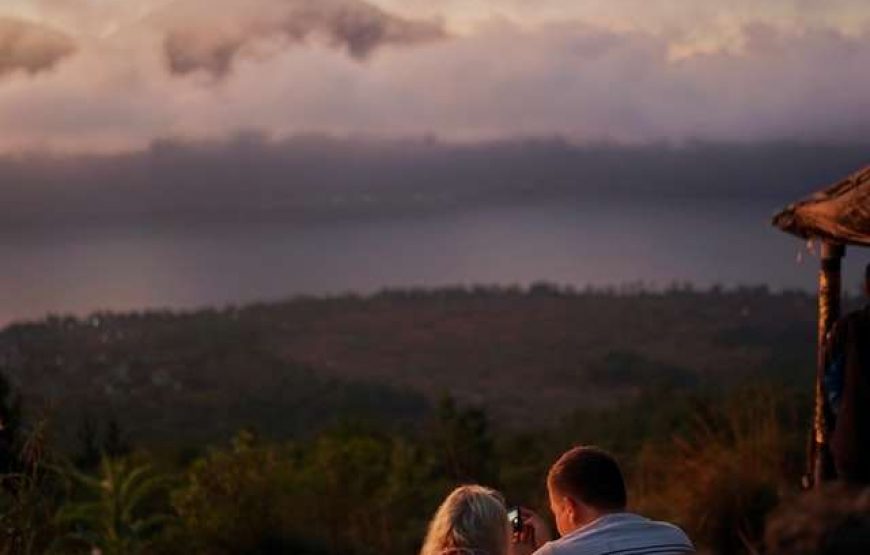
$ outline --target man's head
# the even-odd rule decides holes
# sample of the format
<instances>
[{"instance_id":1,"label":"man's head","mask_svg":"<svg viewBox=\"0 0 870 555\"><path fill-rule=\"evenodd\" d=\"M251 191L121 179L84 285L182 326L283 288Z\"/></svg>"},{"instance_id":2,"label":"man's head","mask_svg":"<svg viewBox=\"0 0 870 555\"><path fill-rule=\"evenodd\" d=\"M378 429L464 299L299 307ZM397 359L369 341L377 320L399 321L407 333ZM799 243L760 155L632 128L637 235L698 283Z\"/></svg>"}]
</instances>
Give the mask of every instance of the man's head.
<instances>
[{"instance_id":1,"label":"man's head","mask_svg":"<svg viewBox=\"0 0 870 555\"><path fill-rule=\"evenodd\" d=\"M547 485L551 509L554 515L559 532L563 535L581 527L604 514L623 511L627 502L627 498L624 480L620 469L614 458L604 451L595 447L577 446L565 453L551 466L547 479Z\"/></svg>"}]
</instances>

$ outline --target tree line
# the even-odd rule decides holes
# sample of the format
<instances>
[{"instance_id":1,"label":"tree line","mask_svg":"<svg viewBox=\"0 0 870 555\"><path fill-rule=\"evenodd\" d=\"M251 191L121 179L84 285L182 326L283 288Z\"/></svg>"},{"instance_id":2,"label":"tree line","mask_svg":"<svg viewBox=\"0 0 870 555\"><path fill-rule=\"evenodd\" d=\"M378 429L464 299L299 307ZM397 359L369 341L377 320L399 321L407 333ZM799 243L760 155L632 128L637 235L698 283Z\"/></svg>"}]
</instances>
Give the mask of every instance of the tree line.
<instances>
[{"instance_id":1,"label":"tree line","mask_svg":"<svg viewBox=\"0 0 870 555\"><path fill-rule=\"evenodd\" d=\"M0 554L96 553L115 555L162 553L358 555L414 553L419 547L428 519L443 497L458 483L479 482L502 490L509 500L547 512L543 477L550 462L565 448L577 443L596 444L616 453L628 473L631 507L648 515L674 520L686 528L696 542L716 553L758 552L766 515L798 486L807 400L776 387L755 386L720 395L667 389L650 390L612 408L576 410L554 426L512 431L497 427L484 409L459 403L446 394L416 428L398 427L389 422L346 418L306 437L280 441L247 428L211 446L179 445L168 451L153 443L138 443L109 418L90 420L73 448L61 448L51 440L51 420L22 417L21 402L5 380L0 381L3 474L0 498Z\"/></svg>"}]
</instances>

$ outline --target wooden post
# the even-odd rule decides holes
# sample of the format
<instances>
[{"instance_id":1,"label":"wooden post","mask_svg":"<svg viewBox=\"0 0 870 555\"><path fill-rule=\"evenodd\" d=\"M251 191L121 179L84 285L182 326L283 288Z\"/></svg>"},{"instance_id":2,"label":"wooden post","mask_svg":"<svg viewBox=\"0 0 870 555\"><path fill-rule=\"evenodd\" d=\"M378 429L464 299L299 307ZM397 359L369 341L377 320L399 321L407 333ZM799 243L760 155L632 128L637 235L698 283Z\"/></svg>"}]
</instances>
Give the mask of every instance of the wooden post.
<instances>
[{"instance_id":1,"label":"wooden post","mask_svg":"<svg viewBox=\"0 0 870 555\"><path fill-rule=\"evenodd\" d=\"M840 315L841 281L841 264L845 251L844 245L828 242L823 242L821 252L821 267L819 275L818 310L817 365L813 419L813 431L814 453L811 462L811 474L814 488L834 478L834 473L829 444L830 435L825 410L825 395L823 387L823 381L825 369L827 335Z\"/></svg>"}]
</instances>

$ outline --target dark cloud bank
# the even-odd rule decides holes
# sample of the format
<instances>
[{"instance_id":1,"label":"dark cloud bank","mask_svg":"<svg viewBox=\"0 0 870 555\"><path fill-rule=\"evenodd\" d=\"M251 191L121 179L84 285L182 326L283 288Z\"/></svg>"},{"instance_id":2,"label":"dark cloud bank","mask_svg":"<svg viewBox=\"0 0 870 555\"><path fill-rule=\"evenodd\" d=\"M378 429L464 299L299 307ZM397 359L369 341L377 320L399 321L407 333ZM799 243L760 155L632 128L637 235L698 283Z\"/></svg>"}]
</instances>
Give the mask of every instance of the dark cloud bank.
<instances>
[{"instance_id":1,"label":"dark cloud bank","mask_svg":"<svg viewBox=\"0 0 870 555\"><path fill-rule=\"evenodd\" d=\"M201 70L220 78L231 70L233 62L250 47L260 41L279 39L287 45L303 44L312 37L322 38L332 47L343 49L355 59L364 59L377 48L386 45L407 45L440 39L446 36L442 26L434 22L410 20L390 14L375 6L360 0L282 0L266 4L274 10L269 13L250 13L234 16L230 24L224 21L200 21L173 29L165 36L164 49L170 73L182 75Z\"/></svg>"},{"instance_id":2,"label":"dark cloud bank","mask_svg":"<svg viewBox=\"0 0 870 555\"><path fill-rule=\"evenodd\" d=\"M0 158L0 219L7 225L34 225L42 227L98 221L123 223L140 222L259 221L265 219L313 219L412 216L419 213L471 209L492 205L520 205L534 202L624 200L652 201L740 199L768 204L772 209L835 180L869 161L870 144L831 145L778 143L744 145L700 144L678 147L659 145L629 147L572 145L561 140L509 141L466 145L446 144L431 140L382 141L305 136L273 141L254 134L225 141L206 142L160 141L141 152L113 155L63 156L43 154L7 155Z\"/></svg>"}]
</instances>

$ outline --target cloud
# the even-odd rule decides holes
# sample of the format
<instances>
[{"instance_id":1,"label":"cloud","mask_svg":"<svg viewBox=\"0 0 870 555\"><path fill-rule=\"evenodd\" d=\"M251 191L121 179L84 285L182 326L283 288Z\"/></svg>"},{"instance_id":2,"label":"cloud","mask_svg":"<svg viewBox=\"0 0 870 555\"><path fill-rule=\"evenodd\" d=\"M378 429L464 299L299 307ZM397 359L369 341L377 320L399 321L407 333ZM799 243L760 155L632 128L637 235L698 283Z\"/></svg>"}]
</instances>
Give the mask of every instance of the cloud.
<instances>
[{"instance_id":1,"label":"cloud","mask_svg":"<svg viewBox=\"0 0 870 555\"><path fill-rule=\"evenodd\" d=\"M73 41L68 35L43 25L9 17L0 17L0 75L22 70L31 75L52 69L60 60L74 52L75 46Z\"/></svg>"},{"instance_id":2,"label":"cloud","mask_svg":"<svg viewBox=\"0 0 870 555\"><path fill-rule=\"evenodd\" d=\"M503 141L468 144L443 143L429 139L403 140L338 139L325 136L298 136L276 141L255 133L220 141L161 140L141 151L123 154L60 156L38 153L0 156L0 226L50 226L108 221L115 223L191 223L207 221L328 220L363 217L382 218L408 217L424 213L472 210L493 205L526 206L532 203L556 201L563 205L587 205L607 199L730 199L745 199L773 209L837 179L866 161L868 142L840 145L782 143L732 144L697 144L678 148L667 146L576 146L560 140Z\"/></svg>"},{"instance_id":3,"label":"cloud","mask_svg":"<svg viewBox=\"0 0 870 555\"><path fill-rule=\"evenodd\" d=\"M659 33L617 29L571 21L527 27L497 20L467 33L456 33L418 48L384 48L360 64L348 52L371 52L373 39L338 43L321 28L298 40L287 37L282 17L304 5L300 0L210 0L210 10L199 0L183 0L152 9L147 17L136 19L132 13L115 15L118 31L100 39L76 31L77 54L40 80L8 78L0 89L0 151L30 147L83 151L141 149L160 136L219 139L244 129L261 129L279 138L305 132L398 138L429 133L447 140L487 140L517 137L562 137L579 144L601 141L641 144L659 141L684 142L694 140L744 142L787 140L830 142L858 140L870 136L870 33L851 33L825 26L786 27L755 23L743 25L734 44L673 54L674 36ZM177 46L176 70L197 78L179 78L167 70L166 34L183 30L190 34ZM265 31L253 27L248 12L266 24ZM207 86L214 76L223 76L219 86ZM409 22L413 13L400 12ZM272 22L282 22L278 32Z\"/></svg>"},{"instance_id":4,"label":"cloud","mask_svg":"<svg viewBox=\"0 0 870 555\"><path fill-rule=\"evenodd\" d=\"M443 39L446 33L438 23L398 17L361 0L272 0L244 7L247 13L238 13L235 6L226 12L171 29L165 36L164 49L169 69L174 74L182 75L201 70L218 77L226 75L230 70L235 59L244 53L256 50L257 43L267 41L281 41L283 46L303 43L312 37L322 38L332 47L342 49L355 59L363 60L376 49L385 45L407 45Z\"/></svg>"},{"instance_id":5,"label":"cloud","mask_svg":"<svg viewBox=\"0 0 870 555\"><path fill-rule=\"evenodd\" d=\"M526 32L505 24L419 52L412 63L390 56L391 67L376 66L378 79L369 76L365 83L383 85L382 92L365 98L394 98L382 115L400 126L413 125L422 115L437 134L450 129L454 136L480 137L559 134L581 142L605 140L631 142L705 140L751 141L776 139L851 140L870 134L870 78L862 68L870 66L870 34L852 36L825 27L785 31L763 24L742 27L740 48L715 50L673 60L669 38L649 33L615 31L587 25L557 24ZM366 106L369 115L380 106Z\"/></svg>"}]
</instances>

